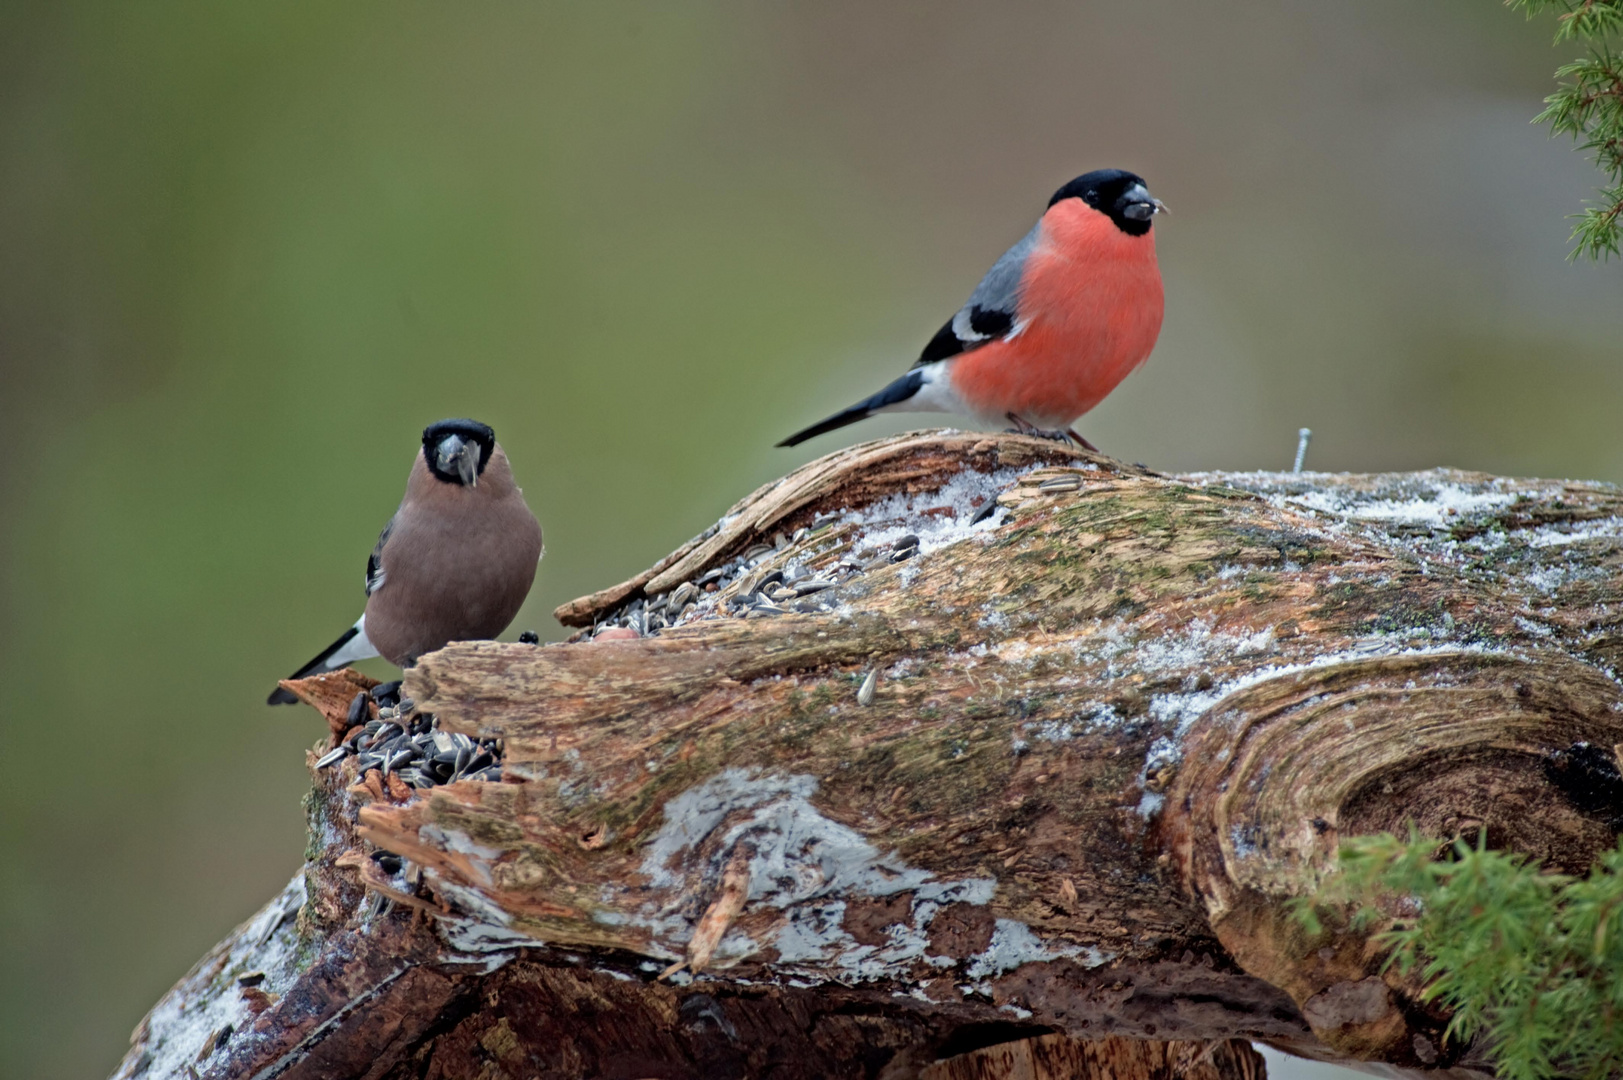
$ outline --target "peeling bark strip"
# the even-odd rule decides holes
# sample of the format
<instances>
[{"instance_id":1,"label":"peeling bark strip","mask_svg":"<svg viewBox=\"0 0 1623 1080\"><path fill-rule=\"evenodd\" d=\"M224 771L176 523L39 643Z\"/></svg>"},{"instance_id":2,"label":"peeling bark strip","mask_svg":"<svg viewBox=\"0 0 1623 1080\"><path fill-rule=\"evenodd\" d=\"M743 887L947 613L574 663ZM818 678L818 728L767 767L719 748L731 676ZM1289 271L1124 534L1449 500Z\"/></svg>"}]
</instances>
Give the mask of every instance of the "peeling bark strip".
<instances>
[{"instance_id":1,"label":"peeling bark strip","mask_svg":"<svg viewBox=\"0 0 1623 1080\"><path fill-rule=\"evenodd\" d=\"M203 1076L1027 1076L1115 1054L1105 1036L1200 1042L1194 1056L1160 1041L1134 1069L1155 1075L1257 1076L1223 1040L1258 1037L1326 1060L1361 1058L1403 1067L1470 1067L1476 1060L1360 936L1335 927L1309 938L1288 914L1332 870L1340 837L1417 823L1437 835L1476 835L1574 871L1612 843L1619 809L1563 788L1552 754L1622 743L1623 495L1608 485L1509 480L1448 471L1388 476L1233 474L1163 478L1032 439L921 433L841 451L740 502L714 530L631 582L560 610L587 625L636 598L677 590L752 549L748 583L795 575L837 549L863 569L816 594L828 612L770 614L717 600L657 635L556 646L458 644L422 659L405 690L448 731L503 739L503 782L438 785L391 802L337 766L317 774L305 900L296 923L279 921L280 952L235 937L154 1010L120 1076L173 1076L182 1057ZM413 904L384 905L361 846L403 855ZM906 561L870 557L904 529L915 534ZM247 965L263 970L250 1002L237 982Z\"/></svg>"}]
</instances>

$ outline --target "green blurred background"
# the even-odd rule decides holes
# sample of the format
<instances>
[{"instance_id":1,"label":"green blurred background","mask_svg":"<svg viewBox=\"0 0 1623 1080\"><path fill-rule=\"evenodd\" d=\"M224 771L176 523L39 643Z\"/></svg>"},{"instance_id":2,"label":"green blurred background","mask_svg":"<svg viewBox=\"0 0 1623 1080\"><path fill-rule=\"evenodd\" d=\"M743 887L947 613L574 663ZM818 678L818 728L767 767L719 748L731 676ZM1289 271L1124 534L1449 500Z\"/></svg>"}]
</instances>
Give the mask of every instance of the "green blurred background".
<instances>
[{"instance_id":1,"label":"green blurred background","mask_svg":"<svg viewBox=\"0 0 1623 1080\"><path fill-rule=\"evenodd\" d=\"M1565 220L1598 179L1582 158L1528 124L1564 51L1492 0L1259 0L1243 4L739 4L89 3L10 0L0 6L0 594L0 1073L44 1078L104 1075L143 1012L198 956L282 885L300 863L305 749L322 731L309 711L262 706L271 684L355 619L366 552L394 507L424 423L465 414L493 423L548 534L538 588L514 627L559 638L553 606L634 573L704 526L750 487L845 442L917 424L903 417L781 452L772 442L898 374L999 253L1026 230L1057 185L1094 166L1132 167L1175 212L1157 226L1169 313L1155 357L1082 425L1106 451L1162 469L1286 467L1301 424L1315 429L1310 467L1355 470L1457 466L1509 473L1623 479L1623 267L1567 264Z\"/></svg>"}]
</instances>

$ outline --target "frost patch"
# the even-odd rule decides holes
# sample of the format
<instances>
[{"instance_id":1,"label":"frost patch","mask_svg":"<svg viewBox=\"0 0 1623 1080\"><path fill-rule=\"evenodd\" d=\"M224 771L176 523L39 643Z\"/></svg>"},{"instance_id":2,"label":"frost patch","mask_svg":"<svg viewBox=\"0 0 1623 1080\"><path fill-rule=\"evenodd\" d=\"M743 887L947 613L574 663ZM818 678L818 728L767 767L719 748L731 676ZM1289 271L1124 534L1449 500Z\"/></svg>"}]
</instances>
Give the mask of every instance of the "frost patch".
<instances>
[{"instance_id":1,"label":"frost patch","mask_svg":"<svg viewBox=\"0 0 1623 1080\"><path fill-rule=\"evenodd\" d=\"M1528 540L1529 546L1539 548L1572 544L1597 539L1617 540L1623 538L1623 518L1613 516L1566 532L1553 526L1535 530Z\"/></svg>"},{"instance_id":2,"label":"frost patch","mask_svg":"<svg viewBox=\"0 0 1623 1080\"><path fill-rule=\"evenodd\" d=\"M1460 652L1498 655L1504 651L1477 645L1444 644L1428 646L1404 647L1399 639L1374 638L1365 640L1349 650L1319 656L1305 662L1279 665L1258 669L1239 678L1217 685L1206 691L1159 694L1151 698L1148 710L1151 718L1161 723L1174 725L1173 742L1162 738L1152 745L1151 755L1171 753L1165 759L1170 765L1181 758L1181 750L1175 741L1186 734L1194 722L1228 696L1269 680L1307 671L1376 656L1421 656ZM1167 742L1171 749L1156 750Z\"/></svg>"},{"instance_id":3,"label":"frost patch","mask_svg":"<svg viewBox=\"0 0 1623 1080\"><path fill-rule=\"evenodd\" d=\"M718 848L725 853L746 846L751 851L749 901L784 911L771 937L781 964L833 967L843 982L908 977L915 963L951 968L954 959L928 955L927 926L943 906L956 903L986 905L997 887L993 879L934 880L934 875L883 853L858 832L823 816L809 801L818 783L809 775L762 775L756 770L730 769L666 802L666 822L651 843L641 869L656 886L676 893L649 904L631 920L667 939L653 946L676 955L692 931L690 915L679 914L689 872L683 864L732 815L735 820L719 838ZM886 929L887 941L878 945L859 944L843 927L845 912L850 899L886 896L913 892L910 916ZM757 942L736 931L724 937L717 955L741 959L757 950ZM704 869L707 875L719 873L719 854Z\"/></svg>"},{"instance_id":4,"label":"frost patch","mask_svg":"<svg viewBox=\"0 0 1623 1080\"><path fill-rule=\"evenodd\" d=\"M903 493L885 497L857 511L844 511L841 518L855 526L854 550L887 548L906 535L917 536L921 553L927 554L972 537L988 538L1008 512L1000 508L977 522L987 505L1035 465L1027 468L1006 468L987 473L965 468L936 491L910 495Z\"/></svg>"},{"instance_id":5,"label":"frost patch","mask_svg":"<svg viewBox=\"0 0 1623 1080\"><path fill-rule=\"evenodd\" d=\"M1106 954L1096 948L1071 945L1049 946L1024 923L1009 919L997 919L988 949L972 959L967 969L968 978L979 980L1014 970L1028 963L1081 958L1085 967L1097 967L1111 959L1113 954Z\"/></svg>"},{"instance_id":6,"label":"frost patch","mask_svg":"<svg viewBox=\"0 0 1623 1080\"><path fill-rule=\"evenodd\" d=\"M751 770L729 769L702 784L671 799L664 806L665 823L650 844L641 869L655 887L676 887L682 880L669 869L670 863L680 853L699 844L733 811L751 809L784 796L792 796L803 800L816 790L816 779L808 775L788 777L758 777Z\"/></svg>"},{"instance_id":7,"label":"frost patch","mask_svg":"<svg viewBox=\"0 0 1623 1080\"><path fill-rule=\"evenodd\" d=\"M546 942L500 925L468 919L448 918L437 921L442 940L458 953L475 954L509 953L517 949L531 947L544 947Z\"/></svg>"},{"instance_id":8,"label":"frost patch","mask_svg":"<svg viewBox=\"0 0 1623 1080\"><path fill-rule=\"evenodd\" d=\"M260 985L267 993L280 994L297 979L297 932L294 918L306 899L304 874L301 870L279 894L223 945L226 955L211 952L157 1004L142 1023L146 1033L142 1072L157 1077L195 1075L197 1070L206 1068L210 1057L198 1057L208 1039L230 1027L232 1031L216 1038L217 1054L254 1021L242 996L226 984L247 973L249 964L266 975Z\"/></svg>"}]
</instances>

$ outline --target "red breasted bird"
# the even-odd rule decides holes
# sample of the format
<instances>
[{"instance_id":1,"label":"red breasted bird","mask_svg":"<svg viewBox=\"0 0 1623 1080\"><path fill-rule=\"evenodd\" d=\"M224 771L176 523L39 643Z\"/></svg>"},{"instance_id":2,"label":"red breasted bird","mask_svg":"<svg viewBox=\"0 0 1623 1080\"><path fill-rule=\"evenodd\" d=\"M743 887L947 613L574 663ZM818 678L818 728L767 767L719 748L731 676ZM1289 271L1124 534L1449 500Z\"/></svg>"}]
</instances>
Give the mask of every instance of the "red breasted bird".
<instances>
[{"instance_id":1,"label":"red breasted bird","mask_svg":"<svg viewBox=\"0 0 1623 1080\"><path fill-rule=\"evenodd\" d=\"M422 655L453 641L491 639L508 627L530 590L543 549L542 530L514 480L507 457L488 426L465 418L432 423L425 431L400 507L384 528L367 563L365 586L367 601L363 616L329 647L289 677L295 679L338 669L356 660L379 656L405 668ZM292 704L298 699L280 687L267 699L270 704Z\"/></svg>"},{"instance_id":2,"label":"red breasted bird","mask_svg":"<svg viewBox=\"0 0 1623 1080\"><path fill-rule=\"evenodd\" d=\"M1163 290L1155 254L1152 218L1165 209L1137 175L1119 170L1098 170L1076 178L1058 190L1035 227L996 262L961 309L931 339L909 372L872 396L783 440L778 446L791 446L881 412L942 412L963 414L1018 430L1071 438L1093 450L1071 427L1147 359L1157 339L1163 316Z\"/></svg>"}]
</instances>

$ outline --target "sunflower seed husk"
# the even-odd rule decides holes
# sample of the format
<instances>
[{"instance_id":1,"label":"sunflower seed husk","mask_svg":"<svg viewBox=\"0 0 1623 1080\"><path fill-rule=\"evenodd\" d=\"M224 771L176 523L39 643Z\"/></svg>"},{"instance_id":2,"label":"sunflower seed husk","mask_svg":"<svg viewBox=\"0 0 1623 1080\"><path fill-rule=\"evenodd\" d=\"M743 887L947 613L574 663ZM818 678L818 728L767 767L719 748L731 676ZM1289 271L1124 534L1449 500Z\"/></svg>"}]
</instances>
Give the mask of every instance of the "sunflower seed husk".
<instances>
[{"instance_id":1,"label":"sunflower seed husk","mask_svg":"<svg viewBox=\"0 0 1623 1080\"><path fill-rule=\"evenodd\" d=\"M869 672L859 688L857 695L857 701L859 705L865 707L871 705L874 698L879 670L875 668Z\"/></svg>"},{"instance_id":2,"label":"sunflower seed husk","mask_svg":"<svg viewBox=\"0 0 1623 1080\"><path fill-rule=\"evenodd\" d=\"M1054 477L1040 482L1038 486L1040 492L1047 493L1054 493L1078 490L1081 485L1081 478L1073 475Z\"/></svg>"},{"instance_id":3,"label":"sunflower seed husk","mask_svg":"<svg viewBox=\"0 0 1623 1080\"><path fill-rule=\"evenodd\" d=\"M829 579L816 577L797 581L793 587L795 593L800 596L805 596L836 586L836 582Z\"/></svg>"},{"instance_id":4,"label":"sunflower seed husk","mask_svg":"<svg viewBox=\"0 0 1623 1080\"><path fill-rule=\"evenodd\" d=\"M341 745L321 757L316 764L316 769L325 769L337 763L349 754L350 750L349 745Z\"/></svg>"}]
</instances>

